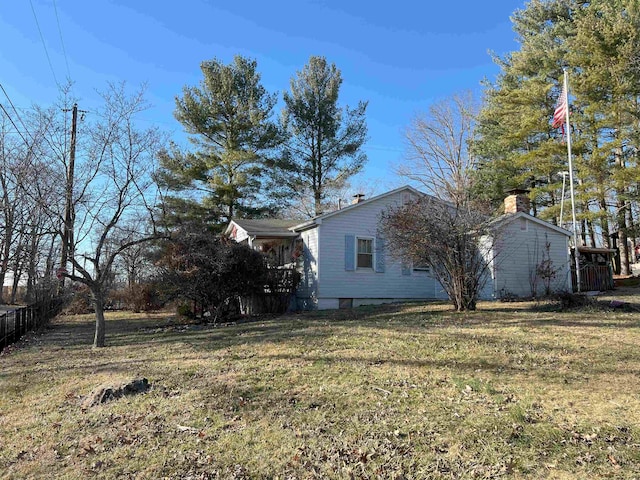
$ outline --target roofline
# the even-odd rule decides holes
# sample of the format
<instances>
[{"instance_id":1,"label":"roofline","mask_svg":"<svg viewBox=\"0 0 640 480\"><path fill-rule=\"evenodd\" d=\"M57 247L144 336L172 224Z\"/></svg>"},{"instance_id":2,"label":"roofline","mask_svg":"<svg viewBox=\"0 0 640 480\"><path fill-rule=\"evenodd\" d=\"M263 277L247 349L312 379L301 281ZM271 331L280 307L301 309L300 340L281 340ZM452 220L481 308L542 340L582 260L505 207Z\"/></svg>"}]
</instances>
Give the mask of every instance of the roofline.
<instances>
[{"instance_id":1,"label":"roofline","mask_svg":"<svg viewBox=\"0 0 640 480\"><path fill-rule=\"evenodd\" d=\"M224 232L225 236L226 235L230 234L232 229L232 225L235 225L238 229L242 229L248 236L255 237L287 238L292 238L297 236L297 232L288 231L284 231L279 232L259 231L250 231L232 219L229 223ZM287 230L291 230L288 227Z\"/></svg>"},{"instance_id":2,"label":"roofline","mask_svg":"<svg viewBox=\"0 0 640 480\"><path fill-rule=\"evenodd\" d=\"M283 232L279 233L269 232L251 232L250 235L255 238L293 238L299 234L296 232Z\"/></svg>"},{"instance_id":3,"label":"roofline","mask_svg":"<svg viewBox=\"0 0 640 480\"><path fill-rule=\"evenodd\" d=\"M600 247L595 247L579 246L578 249L579 252L592 253L616 253L616 249ZM572 251L575 247L571 247Z\"/></svg>"},{"instance_id":4,"label":"roofline","mask_svg":"<svg viewBox=\"0 0 640 480\"><path fill-rule=\"evenodd\" d=\"M505 214L493 221L496 223L501 223L511 221L515 219L524 217L538 224L570 237L573 235L570 231L534 216L529 214L525 212L517 212L514 214Z\"/></svg>"},{"instance_id":5,"label":"roofline","mask_svg":"<svg viewBox=\"0 0 640 480\"><path fill-rule=\"evenodd\" d=\"M229 222L229 223L225 229L224 234L227 235L231 233L232 224L239 228L241 228L246 231L244 228L243 228L232 219Z\"/></svg>"},{"instance_id":6,"label":"roofline","mask_svg":"<svg viewBox=\"0 0 640 480\"><path fill-rule=\"evenodd\" d=\"M404 190L407 190L421 197L426 196L426 194L409 185L405 185L395 189L368 199L358 202L360 203L351 204L341 209L317 216L305 222L289 227L289 230L296 231L306 230L321 224L323 220L369 203L397 193Z\"/></svg>"}]
</instances>

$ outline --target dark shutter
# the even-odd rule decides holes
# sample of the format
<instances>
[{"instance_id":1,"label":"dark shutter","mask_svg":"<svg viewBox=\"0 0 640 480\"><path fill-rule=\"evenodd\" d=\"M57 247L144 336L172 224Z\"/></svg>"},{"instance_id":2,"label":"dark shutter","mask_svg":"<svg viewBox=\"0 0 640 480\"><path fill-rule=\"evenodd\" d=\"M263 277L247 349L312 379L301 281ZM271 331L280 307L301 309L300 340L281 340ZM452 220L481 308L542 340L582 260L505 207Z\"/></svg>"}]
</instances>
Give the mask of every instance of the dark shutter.
<instances>
[{"instance_id":1,"label":"dark shutter","mask_svg":"<svg viewBox=\"0 0 640 480\"><path fill-rule=\"evenodd\" d=\"M355 235L345 235L345 271L355 271Z\"/></svg>"}]
</instances>

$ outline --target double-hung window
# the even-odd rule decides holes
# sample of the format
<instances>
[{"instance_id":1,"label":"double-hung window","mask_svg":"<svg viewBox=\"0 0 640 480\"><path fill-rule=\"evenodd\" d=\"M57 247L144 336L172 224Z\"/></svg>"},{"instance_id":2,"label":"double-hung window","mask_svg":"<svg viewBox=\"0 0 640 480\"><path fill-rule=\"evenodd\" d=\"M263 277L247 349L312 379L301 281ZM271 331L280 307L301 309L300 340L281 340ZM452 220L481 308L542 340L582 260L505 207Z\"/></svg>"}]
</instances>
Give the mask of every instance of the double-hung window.
<instances>
[{"instance_id":1,"label":"double-hung window","mask_svg":"<svg viewBox=\"0 0 640 480\"><path fill-rule=\"evenodd\" d=\"M373 268L373 238L357 238L357 260L356 264L357 268Z\"/></svg>"}]
</instances>

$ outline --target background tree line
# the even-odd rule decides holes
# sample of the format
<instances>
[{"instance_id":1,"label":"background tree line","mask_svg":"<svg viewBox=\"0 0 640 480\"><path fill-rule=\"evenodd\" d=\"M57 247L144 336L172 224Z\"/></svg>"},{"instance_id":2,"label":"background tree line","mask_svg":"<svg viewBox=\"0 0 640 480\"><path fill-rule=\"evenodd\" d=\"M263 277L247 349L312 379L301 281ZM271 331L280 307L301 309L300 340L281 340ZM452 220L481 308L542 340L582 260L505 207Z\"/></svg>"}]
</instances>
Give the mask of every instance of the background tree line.
<instances>
[{"instance_id":1,"label":"background tree line","mask_svg":"<svg viewBox=\"0 0 640 480\"><path fill-rule=\"evenodd\" d=\"M479 117L473 147L477 162L478 188L475 193L497 206L506 188L530 188L534 214L559 225L562 199L562 172L568 169L566 148L561 130L552 128L550 119L562 87L563 67L569 71L571 129L576 180L576 206L582 241L584 245L613 247L612 235L617 237L622 262L621 273L630 273L628 243L635 245L640 239L638 228L639 163L640 25L640 3L636 0L531 0L524 8L515 12L512 21L521 48L502 58L495 58L501 70L495 82L485 84L485 97ZM570 219L566 214L563 223Z\"/></svg>"}]
</instances>

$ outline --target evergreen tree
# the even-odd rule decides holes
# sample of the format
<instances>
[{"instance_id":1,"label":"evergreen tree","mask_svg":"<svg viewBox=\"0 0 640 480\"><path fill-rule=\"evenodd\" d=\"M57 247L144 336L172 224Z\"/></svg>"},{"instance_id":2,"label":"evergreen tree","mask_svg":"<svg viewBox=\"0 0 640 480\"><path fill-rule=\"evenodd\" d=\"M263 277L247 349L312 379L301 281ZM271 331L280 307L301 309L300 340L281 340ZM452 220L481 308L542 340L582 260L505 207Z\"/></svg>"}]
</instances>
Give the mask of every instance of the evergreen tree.
<instances>
[{"instance_id":1,"label":"evergreen tree","mask_svg":"<svg viewBox=\"0 0 640 480\"><path fill-rule=\"evenodd\" d=\"M576 20L577 34L568 58L573 63L579 64L581 68L575 82L576 104L581 114L577 119L582 136L588 132L591 140L590 165L597 176L593 180L597 194L598 216L601 222L603 242L609 246L609 219L615 224L615 232L618 236L621 262L621 273L630 273L627 243L629 235L633 235L634 213L637 208L637 187L640 174L637 158L638 144L638 99L640 95L640 72L637 65L640 54L640 2L633 0L601 1L591 3Z\"/></svg>"},{"instance_id":2,"label":"evergreen tree","mask_svg":"<svg viewBox=\"0 0 640 480\"><path fill-rule=\"evenodd\" d=\"M237 55L230 64L226 65L216 59L201 63L201 69L204 77L199 87L184 87L182 96L176 98L175 118L183 124L195 148L194 152L185 152L175 146L161 153L160 158L163 169L160 175L163 184L174 192L180 192L180 199L170 200L168 207L173 213L175 221L187 215L199 206L213 213L215 223L225 223L235 216L258 216L270 210L266 194L267 183L264 178L266 157L280 142L279 131L276 124L270 120L277 96L268 93L261 84L256 62Z\"/></svg>"},{"instance_id":3,"label":"evergreen tree","mask_svg":"<svg viewBox=\"0 0 640 480\"><path fill-rule=\"evenodd\" d=\"M566 151L558 141L558 132L551 129L550 116L560 89L558 82L562 75L562 61L566 52L566 43L572 34L573 0L544 1L532 0L524 10L517 10L512 18L522 48L503 59L495 58L502 70L495 84L487 84L485 91L485 102L478 119L478 125L473 149L479 160L479 180L476 184L483 187L479 194L492 201L496 207L501 203L506 189L528 187L531 191L533 212L553 221L559 212L561 177L557 173L566 170ZM538 211L546 207L545 212Z\"/></svg>"},{"instance_id":4,"label":"evergreen tree","mask_svg":"<svg viewBox=\"0 0 640 480\"><path fill-rule=\"evenodd\" d=\"M361 150L367 136L367 129L365 117L367 102L359 102L356 108L338 107L339 92L342 81L341 73L334 64L329 65L324 57L311 56L308 63L291 81L291 92L284 94L285 107L282 116L282 125L287 134L287 139L282 156L275 166L283 171L279 181L285 185L293 197L309 192L313 195L314 215L322 213L323 203L329 190L340 188L349 177L361 170L366 160L366 154Z\"/></svg>"}]
</instances>

